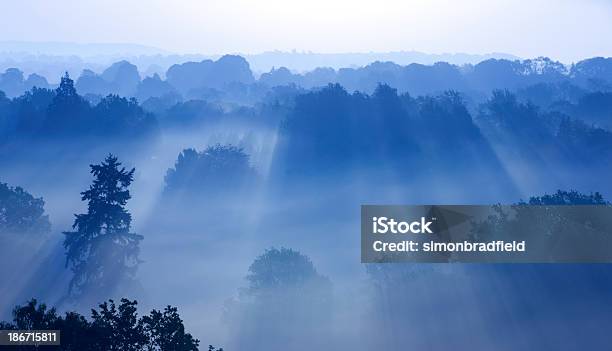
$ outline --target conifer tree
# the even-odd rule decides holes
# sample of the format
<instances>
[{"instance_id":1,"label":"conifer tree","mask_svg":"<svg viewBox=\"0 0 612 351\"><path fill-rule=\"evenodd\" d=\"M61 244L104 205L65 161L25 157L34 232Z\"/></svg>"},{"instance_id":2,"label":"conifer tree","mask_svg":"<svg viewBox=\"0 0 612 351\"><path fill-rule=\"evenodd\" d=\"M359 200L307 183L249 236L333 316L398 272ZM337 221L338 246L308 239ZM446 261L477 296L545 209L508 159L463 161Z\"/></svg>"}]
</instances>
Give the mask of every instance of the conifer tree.
<instances>
[{"instance_id":1,"label":"conifer tree","mask_svg":"<svg viewBox=\"0 0 612 351\"><path fill-rule=\"evenodd\" d=\"M70 293L77 296L88 291L111 292L118 284L131 281L139 263L139 243L143 236L130 232L132 217L125 207L131 197L128 188L132 182L135 169L128 171L124 168L115 156L109 154L102 163L97 165L90 165L94 181L87 191L81 192L82 200L88 202L87 213L77 214L73 225L73 231L64 232L65 236L64 245L67 257L66 265L70 265L74 274L70 284Z\"/></svg>"}]
</instances>

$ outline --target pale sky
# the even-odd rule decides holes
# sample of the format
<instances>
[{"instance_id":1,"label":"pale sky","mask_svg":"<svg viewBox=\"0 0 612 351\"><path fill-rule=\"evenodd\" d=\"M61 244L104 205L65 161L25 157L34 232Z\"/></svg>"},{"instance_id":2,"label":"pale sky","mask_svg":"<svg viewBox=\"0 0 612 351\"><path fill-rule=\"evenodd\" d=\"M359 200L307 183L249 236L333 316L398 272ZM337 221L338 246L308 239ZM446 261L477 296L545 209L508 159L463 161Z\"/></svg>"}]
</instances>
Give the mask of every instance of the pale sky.
<instances>
[{"instance_id":1,"label":"pale sky","mask_svg":"<svg viewBox=\"0 0 612 351\"><path fill-rule=\"evenodd\" d=\"M413 50L431 53L463 52L476 54L502 52L524 57L548 56L567 62L593 56L612 56L612 1L608 0L313 0L71 0L0 0L0 40L35 41L63 41L85 43L130 43L148 45L179 53L220 54L225 53L256 53L272 50L292 50L328 53Z\"/></svg>"}]
</instances>

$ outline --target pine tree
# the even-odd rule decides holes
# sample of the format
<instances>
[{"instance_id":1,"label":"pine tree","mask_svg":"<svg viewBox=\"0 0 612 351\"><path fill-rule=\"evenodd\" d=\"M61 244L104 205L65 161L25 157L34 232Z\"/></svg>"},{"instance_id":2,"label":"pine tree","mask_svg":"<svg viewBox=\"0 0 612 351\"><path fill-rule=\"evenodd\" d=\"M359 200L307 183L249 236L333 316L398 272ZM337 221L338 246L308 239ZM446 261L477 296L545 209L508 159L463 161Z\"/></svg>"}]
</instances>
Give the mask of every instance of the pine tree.
<instances>
[{"instance_id":1,"label":"pine tree","mask_svg":"<svg viewBox=\"0 0 612 351\"><path fill-rule=\"evenodd\" d=\"M59 87L55 90L55 94L46 111L46 115L41 132L45 131L45 136L63 136L66 134L76 134L83 133L90 129L93 122L95 122L91 117L91 108L88 102L78 94L74 85L74 81L69 76L67 72L61 79Z\"/></svg>"},{"instance_id":2,"label":"pine tree","mask_svg":"<svg viewBox=\"0 0 612 351\"><path fill-rule=\"evenodd\" d=\"M88 208L87 213L75 215L75 220L73 226L74 231L64 232L65 236L64 245L67 257L66 266L70 265L74 274L70 284L70 294L76 296L89 292L112 292L116 285L132 281L139 262L139 243L143 236L130 232L132 216L125 208L127 201L131 198L128 188L132 182L135 169L128 171L124 168L115 156L109 155L100 165L90 165L94 181L87 191L81 192L82 200L88 202Z\"/></svg>"},{"instance_id":3,"label":"pine tree","mask_svg":"<svg viewBox=\"0 0 612 351\"><path fill-rule=\"evenodd\" d=\"M67 71L62 78L61 76L61 81L59 86L56 90L56 96L61 99L66 99L79 97L74 86L74 82L69 75Z\"/></svg>"}]
</instances>

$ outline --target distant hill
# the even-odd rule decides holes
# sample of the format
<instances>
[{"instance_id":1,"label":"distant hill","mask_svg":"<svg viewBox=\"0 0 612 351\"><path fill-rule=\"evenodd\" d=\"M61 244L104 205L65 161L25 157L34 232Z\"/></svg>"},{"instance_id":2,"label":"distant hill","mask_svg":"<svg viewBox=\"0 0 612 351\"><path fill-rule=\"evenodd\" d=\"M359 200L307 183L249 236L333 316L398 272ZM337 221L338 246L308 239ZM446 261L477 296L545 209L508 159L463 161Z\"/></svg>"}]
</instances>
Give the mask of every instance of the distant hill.
<instances>
[{"instance_id":1,"label":"distant hill","mask_svg":"<svg viewBox=\"0 0 612 351\"><path fill-rule=\"evenodd\" d=\"M123 60L129 61L139 67L140 73L144 76L152 76L157 73L163 78L166 70L175 64L180 64L191 61L218 60L223 55L186 54L176 53L149 46L125 43L87 43L51 42L0 41L0 72L10 68L18 68L27 74L36 73L46 77L51 83L58 83L57 79L66 71L75 76L79 75L83 69L87 69L100 73L111 64ZM441 61L456 65L473 64L490 59L500 59L515 60L520 58L509 54L501 53L479 54L455 53L431 54L415 51L352 53L326 53L270 51L256 54L237 53L248 61L251 69L257 76L274 68L285 67L295 72L311 71L319 67L328 67L336 69L351 67L362 67L376 61L392 62L402 65L414 63L430 65Z\"/></svg>"},{"instance_id":2,"label":"distant hill","mask_svg":"<svg viewBox=\"0 0 612 351\"><path fill-rule=\"evenodd\" d=\"M430 54L416 51L379 52L359 53L330 53L292 52L273 51L256 54L241 55L246 58L254 72L267 72L273 67L283 66L295 71L303 72L313 70L319 67L330 67L336 69L350 67L362 67L376 61L387 62L393 62L400 65L406 65L414 63L429 65L439 62L445 62L456 65L475 64L490 59L517 60L521 58L510 54L502 53L478 54L456 53Z\"/></svg>"}]
</instances>

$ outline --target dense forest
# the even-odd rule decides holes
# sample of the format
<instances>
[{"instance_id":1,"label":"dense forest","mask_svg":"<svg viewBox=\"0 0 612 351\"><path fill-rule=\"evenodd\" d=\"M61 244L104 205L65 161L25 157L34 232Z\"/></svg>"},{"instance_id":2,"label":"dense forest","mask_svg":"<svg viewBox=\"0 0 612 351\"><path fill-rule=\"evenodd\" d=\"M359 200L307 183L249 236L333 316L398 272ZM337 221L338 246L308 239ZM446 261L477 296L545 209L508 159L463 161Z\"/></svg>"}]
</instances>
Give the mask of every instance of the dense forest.
<instances>
[{"instance_id":1,"label":"dense forest","mask_svg":"<svg viewBox=\"0 0 612 351\"><path fill-rule=\"evenodd\" d=\"M276 350L400 348L404 345L439 350L451 340L460 348L488 349L573 349L572 332L588 336L580 346L599 345L607 339L606 322L611 309L606 296L612 286L612 273L603 266L569 265L363 265L359 263L359 205L367 203L392 204L609 204L612 193L608 175L612 169L612 58L592 58L567 66L546 58L513 61L496 59L459 66L441 62L429 65L375 62L361 68L320 68L300 74L281 67L256 77L244 57L229 55L213 60L172 65L164 74L142 77L137 66L122 60L99 72L84 70L79 77L59 76L59 84L49 84L47 78L12 68L0 75L0 270L6 283L0 284L0 329L62 329L63 350L197 350L201 342L235 349ZM494 218L475 226L475 231L495 225L499 231L520 225L520 217L511 223ZM483 330L488 337L473 338L474 330ZM443 341L435 337L442 330L450 330ZM137 305L152 312L138 316Z\"/></svg>"}]
</instances>

